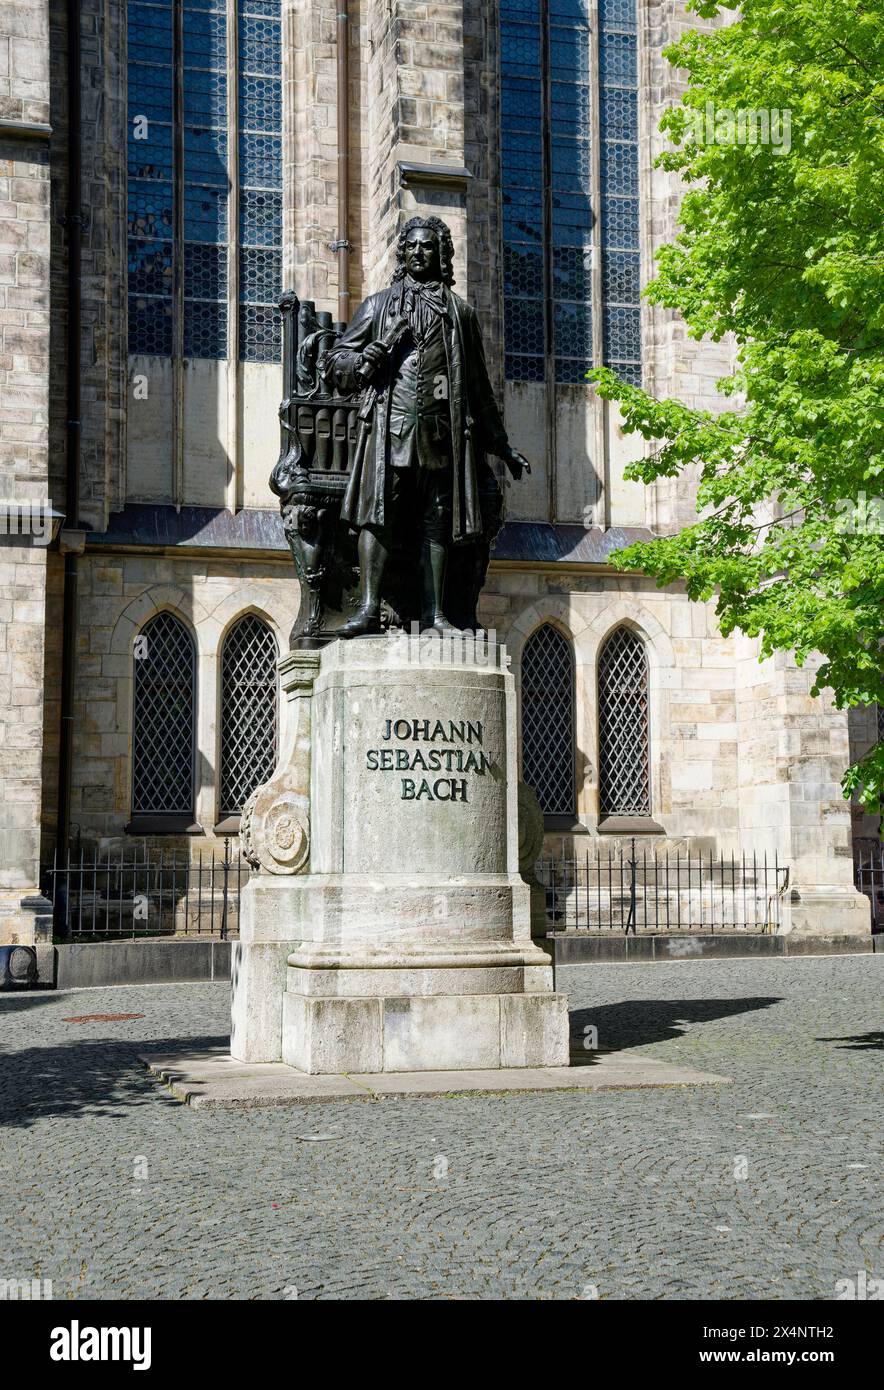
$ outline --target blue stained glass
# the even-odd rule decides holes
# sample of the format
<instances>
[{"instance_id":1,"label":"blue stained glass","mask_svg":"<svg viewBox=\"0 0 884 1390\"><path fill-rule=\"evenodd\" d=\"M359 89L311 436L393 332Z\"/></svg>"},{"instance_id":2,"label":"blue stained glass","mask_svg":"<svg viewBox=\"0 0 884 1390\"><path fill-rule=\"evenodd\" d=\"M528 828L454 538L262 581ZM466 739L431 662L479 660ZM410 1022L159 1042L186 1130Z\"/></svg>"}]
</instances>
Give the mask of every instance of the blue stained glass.
<instances>
[{"instance_id":1,"label":"blue stained glass","mask_svg":"<svg viewBox=\"0 0 884 1390\"><path fill-rule=\"evenodd\" d=\"M594 366L590 357L568 358L557 355L556 360L556 384L586 384L587 373Z\"/></svg>"},{"instance_id":2,"label":"blue stained glass","mask_svg":"<svg viewBox=\"0 0 884 1390\"><path fill-rule=\"evenodd\" d=\"M277 79L243 75L240 79L239 88L240 114L241 128L248 130L272 130L281 127L282 107L281 84Z\"/></svg>"},{"instance_id":3,"label":"blue stained glass","mask_svg":"<svg viewBox=\"0 0 884 1390\"><path fill-rule=\"evenodd\" d=\"M509 187L514 186L540 188L542 184L543 171L542 162L542 146L539 128L536 133L526 132L505 132L502 142L501 157L502 175L505 185Z\"/></svg>"},{"instance_id":4,"label":"blue stained glass","mask_svg":"<svg viewBox=\"0 0 884 1390\"><path fill-rule=\"evenodd\" d=\"M638 120L638 91L625 88L605 88L600 95L600 112L603 138L635 140Z\"/></svg>"},{"instance_id":5,"label":"blue stained glass","mask_svg":"<svg viewBox=\"0 0 884 1390\"><path fill-rule=\"evenodd\" d=\"M503 78L516 77L536 78L541 69L542 59L541 31L539 25L509 24L501 24L501 70Z\"/></svg>"},{"instance_id":6,"label":"blue stained glass","mask_svg":"<svg viewBox=\"0 0 884 1390\"><path fill-rule=\"evenodd\" d=\"M241 238L244 245L253 244L268 246L278 245L281 236L282 220L282 192L267 190L254 190L244 189L241 194L240 211L240 222Z\"/></svg>"},{"instance_id":7,"label":"blue stained glass","mask_svg":"<svg viewBox=\"0 0 884 1390\"><path fill-rule=\"evenodd\" d=\"M637 387L642 387L642 367L641 362L637 361L633 363L617 362L606 360L605 365L611 368L619 378L628 383Z\"/></svg>"},{"instance_id":8,"label":"blue stained glass","mask_svg":"<svg viewBox=\"0 0 884 1390\"><path fill-rule=\"evenodd\" d=\"M531 357L519 354L507 353L505 357L505 380L515 381L543 382L545 378L545 365L543 357Z\"/></svg>"},{"instance_id":9,"label":"blue stained glass","mask_svg":"<svg viewBox=\"0 0 884 1390\"><path fill-rule=\"evenodd\" d=\"M543 235L543 209L537 194L517 189L511 188L503 193L502 215L504 240L509 241L524 241L541 244Z\"/></svg>"},{"instance_id":10,"label":"blue stained glass","mask_svg":"<svg viewBox=\"0 0 884 1390\"><path fill-rule=\"evenodd\" d=\"M504 85L501 95L501 119L504 130L531 127L539 127L542 113L542 95L540 81L524 79L513 79Z\"/></svg>"},{"instance_id":11,"label":"blue stained glass","mask_svg":"<svg viewBox=\"0 0 884 1390\"><path fill-rule=\"evenodd\" d=\"M186 185L184 191L184 232L186 240L215 243L226 242L228 191L214 188Z\"/></svg>"},{"instance_id":12,"label":"blue stained glass","mask_svg":"<svg viewBox=\"0 0 884 1390\"><path fill-rule=\"evenodd\" d=\"M144 129L144 138L139 138L134 127L130 131L127 150L127 168L129 178L160 179L170 182L173 174L172 126L155 120L148 120Z\"/></svg>"},{"instance_id":13,"label":"blue stained glass","mask_svg":"<svg viewBox=\"0 0 884 1390\"><path fill-rule=\"evenodd\" d=\"M603 146L601 168L601 183L603 195L610 194L638 196L638 148L634 143L627 143L606 141Z\"/></svg>"},{"instance_id":14,"label":"blue stained glass","mask_svg":"<svg viewBox=\"0 0 884 1390\"><path fill-rule=\"evenodd\" d=\"M592 253L590 247L568 247L556 246L553 253L553 293L556 298L574 300L590 301L592 294Z\"/></svg>"},{"instance_id":15,"label":"blue stained glass","mask_svg":"<svg viewBox=\"0 0 884 1390\"><path fill-rule=\"evenodd\" d=\"M612 28L635 30L637 26L636 13L636 0L598 0L599 23L602 29Z\"/></svg>"},{"instance_id":16,"label":"blue stained glass","mask_svg":"<svg viewBox=\"0 0 884 1390\"><path fill-rule=\"evenodd\" d=\"M543 279L543 257L541 248L519 245L504 245L504 290L507 295L534 297L542 296L544 288Z\"/></svg>"},{"instance_id":17,"label":"blue stained glass","mask_svg":"<svg viewBox=\"0 0 884 1390\"><path fill-rule=\"evenodd\" d=\"M127 220L129 235L140 238L165 239L172 235L174 222L173 215L173 195L171 183L144 180L130 179L128 190L128 211Z\"/></svg>"},{"instance_id":18,"label":"blue stained glass","mask_svg":"<svg viewBox=\"0 0 884 1390\"><path fill-rule=\"evenodd\" d=\"M242 247L240 254L240 296L243 303L270 304L275 305L281 293L281 250L277 248L272 249L249 247Z\"/></svg>"},{"instance_id":19,"label":"blue stained glass","mask_svg":"<svg viewBox=\"0 0 884 1390\"><path fill-rule=\"evenodd\" d=\"M184 265L186 295L201 299L224 299L227 293L227 247L213 244L186 242L184 246Z\"/></svg>"},{"instance_id":20,"label":"blue stained glass","mask_svg":"<svg viewBox=\"0 0 884 1390\"><path fill-rule=\"evenodd\" d=\"M556 80L588 83L590 78L590 57L588 37L579 31L569 30L552 30L550 38L550 71Z\"/></svg>"},{"instance_id":21,"label":"blue stained glass","mask_svg":"<svg viewBox=\"0 0 884 1390\"><path fill-rule=\"evenodd\" d=\"M227 358L227 303L185 299L183 318L183 352L185 357L221 360Z\"/></svg>"},{"instance_id":22,"label":"blue stained glass","mask_svg":"<svg viewBox=\"0 0 884 1390\"><path fill-rule=\"evenodd\" d=\"M590 15L590 0L548 0L549 17L552 23L568 22L577 25L589 23Z\"/></svg>"},{"instance_id":23,"label":"blue stained glass","mask_svg":"<svg viewBox=\"0 0 884 1390\"><path fill-rule=\"evenodd\" d=\"M200 69L191 69L187 72L184 86L183 103L185 123L197 126L220 126L226 123L227 104L226 93L226 73Z\"/></svg>"},{"instance_id":24,"label":"blue stained glass","mask_svg":"<svg viewBox=\"0 0 884 1390\"><path fill-rule=\"evenodd\" d=\"M240 178L243 185L258 186L280 187L282 178L282 153L280 136L249 133L242 136L240 142Z\"/></svg>"},{"instance_id":25,"label":"blue stained glass","mask_svg":"<svg viewBox=\"0 0 884 1390\"><path fill-rule=\"evenodd\" d=\"M602 215L602 240L604 248L639 249L639 200L635 198L620 198L610 197L604 200Z\"/></svg>"},{"instance_id":26,"label":"blue stained glass","mask_svg":"<svg viewBox=\"0 0 884 1390\"><path fill-rule=\"evenodd\" d=\"M553 131L561 130L565 134L589 134L591 118L591 93L589 87L579 84L554 81L550 84L550 113Z\"/></svg>"},{"instance_id":27,"label":"blue stained glass","mask_svg":"<svg viewBox=\"0 0 884 1390\"><path fill-rule=\"evenodd\" d=\"M641 383L640 285L638 166L637 44L635 0L600 0L600 52L602 135L602 264L604 361L631 382Z\"/></svg>"},{"instance_id":28,"label":"blue stained glass","mask_svg":"<svg viewBox=\"0 0 884 1390\"><path fill-rule=\"evenodd\" d=\"M531 354L542 354L544 349L544 308L542 299L529 300L510 297L504 300L505 340L509 350Z\"/></svg>"},{"instance_id":29,"label":"blue stained glass","mask_svg":"<svg viewBox=\"0 0 884 1390\"><path fill-rule=\"evenodd\" d=\"M640 312L638 308L605 305L604 313L605 359L618 360L637 360L640 356Z\"/></svg>"},{"instance_id":30,"label":"blue stained glass","mask_svg":"<svg viewBox=\"0 0 884 1390\"><path fill-rule=\"evenodd\" d=\"M171 5L130 4L127 13L128 33L127 212L128 328L130 353L170 356L172 347L173 228L174 224L172 128L173 98L173 34Z\"/></svg>"},{"instance_id":31,"label":"blue stained glass","mask_svg":"<svg viewBox=\"0 0 884 1390\"><path fill-rule=\"evenodd\" d=\"M281 358L282 335L281 330L281 317L275 305L244 305L241 310L240 319L240 355L243 360L263 362L279 362Z\"/></svg>"},{"instance_id":32,"label":"blue stained glass","mask_svg":"<svg viewBox=\"0 0 884 1390\"><path fill-rule=\"evenodd\" d=\"M633 87L637 86L637 78L636 37L631 34L624 34L613 32L606 32L601 36L600 49L600 79L603 86L620 86Z\"/></svg>"},{"instance_id":33,"label":"blue stained glass","mask_svg":"<svg viewBox=\"0 0 884 1390\"><path fill-rule=\"evenodd\" d=\"M186 127L184 131L184 175L186 181L191 182L213 184L227 189L229 182L227 151L227 135L223 129L201 129L197 127Z\"/></svg>"},{"instance_id":34,"label":"blue stained glass","mask_svg":"<svg viewBox=\"0 0 884 1390\"><path fill-rule=\"evenodd\" d=\"M501 165L504 254L505 366L507 380L544 380L544 290L551 283L556 380L579 384L592 364L593 292L592 239L599 208L593 208L593 198L600 198L602 252L602 313L606 336L604 354L630 374L640 373L638 297L640 291L636 0L598 0L599 130L594 133L590 27L597 8L588 0L501 0ZM542 47L541 8L546 8L549 50L549 131L540 129ZM550 245L544 245L543 161L549 169ZM594 194L593 139L597 140L600 187Z\"/></svg>"},{"instance_id":35,"label":"blue stained glass","mask_svg":"<svg viewBox=\"0 0 884 1390\"><path fill-rule=\"evenodd\" d=\"M132 292L128 297L128 345L130 353L170 357L172 350L172 299L143 297Z\"/></svg>"},{"instance_id":36,"label":"blue stained glass","mask_svg":"<svg viewBox=\"0 0 884 1390\"><path fill-rule=\"evenodd\" d=\"M500 0L499 6L501 21L530 19L539 20L541 0Z\"/></svg>"},{"instance_id":37,"label":"blue stained glass","mask_svg":"<svg viewBox=\"0 0 884 1390\"><path fill-rule=\"evenodd\" d=\"M244 361L279 362L281 355L281 322L277 304L281 288L282 170L281 126L282 112L280 2L244 0L239 23L240 77L240 192L239 213L241 244L239 354Z\"/></svg>"},{"instance_id":38,"label":"blue stained glass","mask_svg":"<svg viewBox=\"0 0 884 1390\"><path fill-rule=\"evenodd\" d=\"M239 33L240 51L239 59L241 71L247 73L254 73L265 76L279 76L281 72L281 27L279 21L243 16L240 21Z\"/></svg>"},{"instance_id":39,"label":"blue stained glass","mask_svg":"<svg viewBox=\"0 0 884 1390\"><path fill-rule=\"evenodd\" d=\"M131 3L128 8L128 49L130 60L171 65L173 56L173 30L171 5L165 8Z\"/></svg>"},{"instance_id":40,"label":"blue stained glass","mask_svg":"<svg viewBox=\"0 0 884 1390\"><path fill-rule=\"evenodd\" d=\"M604 297L606 301L622 304L637 304L640 293L640 257L638 252L618 251L609 251L604 254L602 272Z\"/></svg>"},{"instance_id":41,"label":"blue stained glass","mask_svg":"<svg viewBox=\"0 0 884 1390\"><path fill-rule=\"evenodd\" d=\"M589 194L591 175L591 155L589 141L558 138L552 142L551 153L551 166L553 183L557 189L576 192L583 191Z\"/></svg>"},{"instance_id":42,"label":"blue stained glass","mask_svg":"<svg viewBox=\"0 0 884 1390\"><path fill-rule=\"evenodd\" d=\"M555 190L552 196L552 221L553 243L566 245L585 244L589 242L594 221L590 200L584 195L569 194Z\"/></svg>"},{"instance_id":43,"label":"blue stained glass","mask_svg":"<svg viewBox=\"0 0 884 1390\"><path fill-rule=\"evenodd\" d=\"M226 14L203 11L185 11L183 17L183 55L185 70L191 67L219 69L226 69Z\"/></svg>"},{"instance_id":44,"label":"blue stained glass","mask_svg":"<svg viewBox=\"0 0 884 1390\"><path fill-rule=\"evenodd\" d=\"M556 356L592 358L592 311L590 303L574 303L557 301L554 306L553 318L554 328L554 343Z\"/></svg>"},{"instance_id":45,"label":"blue stained glass","mask_svg":"<svg viewBox=\"0 0 884 1390\"><path fill-rule=\"evenodd\" d=\"M150 241L128 238L128 285L131 293L141 295L170 296L172 285L172 242Z\"/></svg>"},{"instance_id":46,"label":"blue stained glass","mask_svg":"<svg viewBox=\"0 0 884 1390\"><path fill-rule=\"evenodd\" d=\"M153 66L131 61L128 65L128 108L130 137L135 125L135 118L141 116L150 120L171 121L173 108L173 78L171 66Z\"/></svg>"}]
</instances>

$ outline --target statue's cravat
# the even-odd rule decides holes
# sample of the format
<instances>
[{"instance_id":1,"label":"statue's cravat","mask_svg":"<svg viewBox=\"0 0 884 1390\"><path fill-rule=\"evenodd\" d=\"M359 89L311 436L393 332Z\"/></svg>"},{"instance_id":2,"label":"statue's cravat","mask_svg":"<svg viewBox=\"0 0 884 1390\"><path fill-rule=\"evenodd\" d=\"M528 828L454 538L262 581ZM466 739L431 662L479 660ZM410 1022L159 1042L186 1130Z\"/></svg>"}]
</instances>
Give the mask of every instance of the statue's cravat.
<instances>
[{"instance_id":1,"label":"statue's cravat","mask_svg":"<svg viewBox=\"0 0 884 1390\"><path fill-rule=\"evenodd\" d=\"M407 275L404 280L403 291L403 308L415 337L418 342L423 341L432 325L434 314L443 317L447 315L447 303L443 287L440 282L419 282Z\"/></svg>"}]
</instances>

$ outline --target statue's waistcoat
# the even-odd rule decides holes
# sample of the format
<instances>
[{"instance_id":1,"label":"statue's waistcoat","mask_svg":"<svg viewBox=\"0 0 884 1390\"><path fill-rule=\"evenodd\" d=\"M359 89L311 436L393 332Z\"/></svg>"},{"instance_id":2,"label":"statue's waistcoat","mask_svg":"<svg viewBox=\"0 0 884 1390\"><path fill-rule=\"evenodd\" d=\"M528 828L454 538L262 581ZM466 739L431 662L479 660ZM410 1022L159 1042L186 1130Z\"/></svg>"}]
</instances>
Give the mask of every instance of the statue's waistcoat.
<instances>
[{"instance_id":1,"label":"statue's waistcoat","mask_svg":"<svg viewBox=\"0 0 884 1390\"><path fill-rule=\"evenodd\" d=\"M390 465L395 468L422 467L433 470L443 469L451 466L451 432L448 387L448 367L442 319L433 314L427 333L418 340L410 333L405 337L402 360L394 366L390 389L389 429L390 433Z\"/></svg>"}]
</instances>

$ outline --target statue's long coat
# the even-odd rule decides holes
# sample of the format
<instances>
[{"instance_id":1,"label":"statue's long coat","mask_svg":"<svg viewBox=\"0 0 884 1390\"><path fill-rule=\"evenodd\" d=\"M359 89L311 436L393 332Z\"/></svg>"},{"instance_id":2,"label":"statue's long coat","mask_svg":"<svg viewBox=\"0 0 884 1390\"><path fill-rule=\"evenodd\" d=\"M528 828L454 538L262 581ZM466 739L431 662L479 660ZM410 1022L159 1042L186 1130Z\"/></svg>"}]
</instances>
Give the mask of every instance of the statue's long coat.
<instances>
[{"instance_id":1,"label":"statue's long coat","mask_svg":"<svg viewBox=\"0 0 884 1390\"><path fill-rule=\"evenodd\" d=\"M507 436L489 379L477 314L467 303L446 287L444 293L449 310L445 328L453 457L453 512L452 537L455 543L468 542L483 532L479 503L479 479L487 469L486 452L498 454L507 447ZM395 373L401 354L401 344L392 348L386 363L364 394L359 420L364 423L362 449L358 450L340 517L354 527L386 526L390 392L391 373ZM383 337L390 315L399 311L401 300L400 283L367 297L329 355L338 385L345 391L355 391L360 384L355 372L360 353L368 344Z\"/></svg>"}]
</instances>

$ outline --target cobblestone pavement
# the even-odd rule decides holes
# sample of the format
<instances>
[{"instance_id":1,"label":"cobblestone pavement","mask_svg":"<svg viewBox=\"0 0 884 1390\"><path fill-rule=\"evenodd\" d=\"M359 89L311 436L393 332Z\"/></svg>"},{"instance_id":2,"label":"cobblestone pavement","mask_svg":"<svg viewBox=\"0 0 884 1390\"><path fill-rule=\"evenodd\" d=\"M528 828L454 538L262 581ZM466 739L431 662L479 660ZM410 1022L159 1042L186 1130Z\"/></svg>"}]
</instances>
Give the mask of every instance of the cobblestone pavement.
<instances>
[{"instance_id":1,"label":"cobblestone pavement","mask_svg":"<svg viewBox=\"0 0 884 1390\"><path fill-rule=\"evenodd\" d=\"M0 1278L50 1278L55 1298L587 1298L833 1298L836 1280L884 1271L881 1249L881 1009L884 957L876 956L595 966L560 971L577 1036L594 1023L601 1043L734 1076L733 1085L714 1088L343 1102L272 1111L198 1113L178 1104L135 1060L137 1052L218 1045L226 1039L227 990L219 985L157 986L0 996ZM75 1023L70 1015L143 1013L130 1021Z\"/></svg>"}]
</instances>

